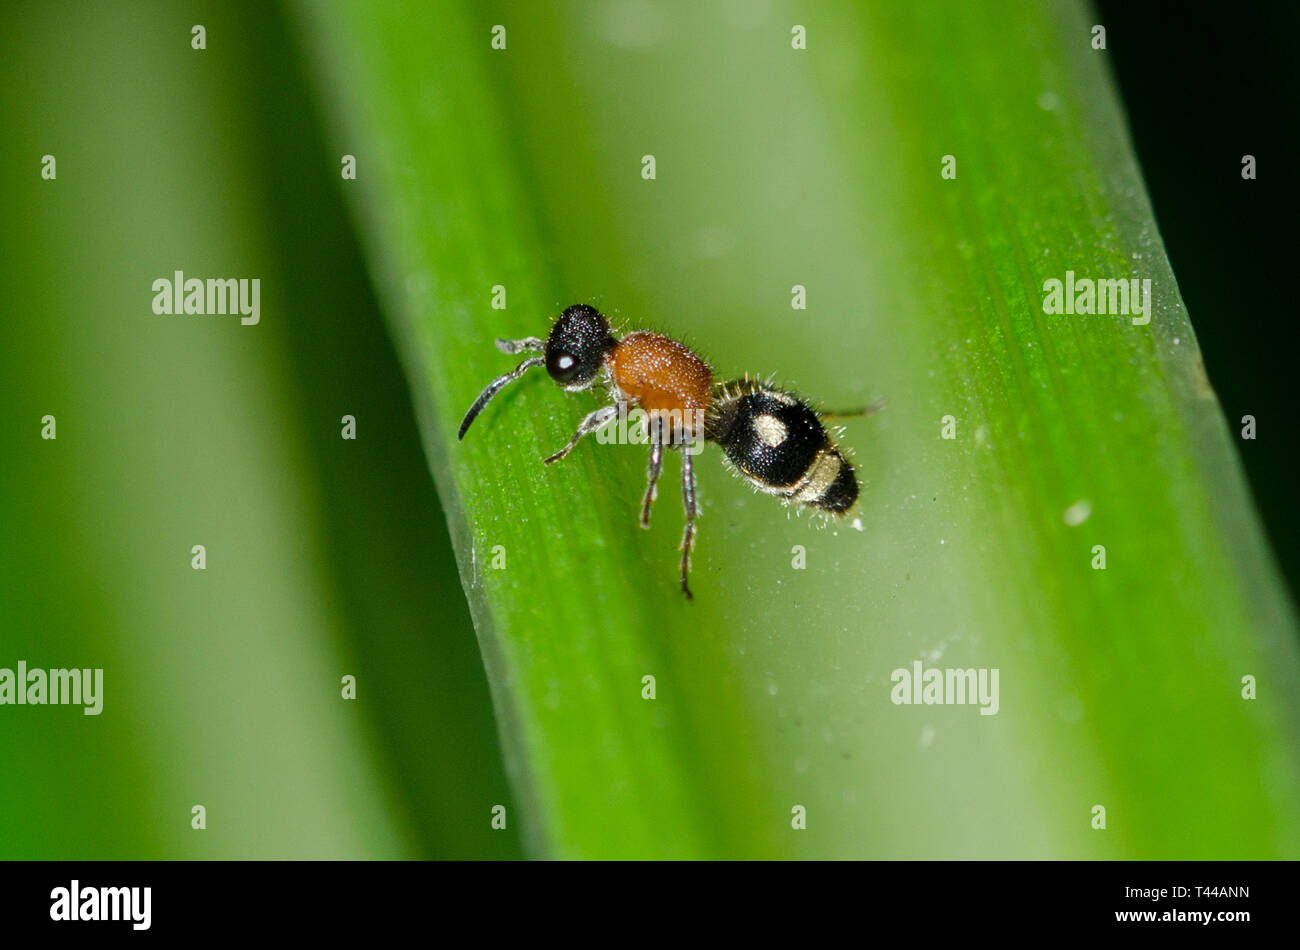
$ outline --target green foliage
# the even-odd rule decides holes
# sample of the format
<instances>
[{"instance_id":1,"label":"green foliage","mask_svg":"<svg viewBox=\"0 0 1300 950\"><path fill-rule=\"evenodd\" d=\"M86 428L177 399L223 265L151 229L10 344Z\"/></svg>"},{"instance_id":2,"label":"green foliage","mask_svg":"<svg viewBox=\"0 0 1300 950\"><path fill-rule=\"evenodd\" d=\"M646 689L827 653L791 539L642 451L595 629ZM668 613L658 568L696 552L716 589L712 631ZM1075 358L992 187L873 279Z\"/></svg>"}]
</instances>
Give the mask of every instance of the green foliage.
<instances>
[{"instance_id":1,"label":"green foliage","mask_svg":"<svg viewBox=\"0 0 1300 950\"><path fill-rule=\"evenodd\" d=\"M1136 168L1106 64L1081 7L1059 3L587 4L302 1L276 8L21 6L1 34L6 317L0 324L0 663L105 668L105 710L0 707L0 814L3 857L646 857L984 857L1263 858L1300 856L1297 622L1267 551ZM670 456L650 532L637 527L645 449L586 442L558 466L541 466L594 403L532 375L499 396L460 445L455 426L484 383L513 364L491 340L539 334L565 304L593 301L624 327L648 325L687 340L724 375L769 374L831 408L886 401L884 412L844 422L863 480L862 531L796 517L727 475L713 450L697 459L703 507L691 605L676 591L677 459ZM150 282L177 270L262 279L260 326L151 314ZM891 702L893 671L924 666L999 670L999 710ZM1043 312L1044 281L1076 277L1152 280L1152 319ZM355 704L337 694L343 672L359 676ZM189 830L192 804L207 805L209 830ZM358 441L338 438L343 413L357 415ZM207 544L208 570L189 569L192 544ZM58 180L38 177L44 153L58 156ZM44 414L58 416L58 440L38 438ZM507 831L488 826L494 804L509 806ZM189 48L193 23L207 25L207 50ZM339 178L343 154L357 156L357 180Z\"/></svg>"},{"instance_id":2,"label":"green foliage","mask_svg":"<svg viewBox=\"0 0 1300 950\"><path fill-rule=\"evenodd\" d=\"M13 11L0 35L6 82L0 105L0 180L6 233L0 269L6 304L0 334L0 666L103 668L103 712L90 718L74 707L0 705L0 856L28 858L331 858L512 856L518 840L489 826L489 804L509 801L480 662L400 377L334 186L336 161L325 163L283 25L271 6L29 4ZM261 280L261 323L242 327L237 317L154 315L151 285L178 268L199 277L256 277ZM191 49L190 26L207 24L208 49ZM359 420L356 442L339 438L344 413ZM356 702L341 699L342 675L357 676ZM57 179L41 179L41 155L57 158ZM206 546L206 571L190 569L194 544ZM57 440L40 438L45 414L57 418ZM190 828L195 803L207 809L207 829Z\"/></svg>"}]
</instances>

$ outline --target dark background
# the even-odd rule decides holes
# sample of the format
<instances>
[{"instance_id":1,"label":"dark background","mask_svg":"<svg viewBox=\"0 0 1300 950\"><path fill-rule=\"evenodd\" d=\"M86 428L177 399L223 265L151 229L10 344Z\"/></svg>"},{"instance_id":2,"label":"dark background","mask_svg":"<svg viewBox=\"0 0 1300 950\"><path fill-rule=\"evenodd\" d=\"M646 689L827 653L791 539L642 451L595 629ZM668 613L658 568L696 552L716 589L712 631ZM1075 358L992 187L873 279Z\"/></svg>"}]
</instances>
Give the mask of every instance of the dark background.
<instances>
[{"instance_id":1,"label":"dark background","mask_svg":"<svg viewBox=\"0 0 1300 950\"><path fill-rule=\"evenodd\" d=\"M1298 317L1293 285L1297 268L1295 230L1300 213L1294 144L1298 96L1294 45L1300 13L1296 3L1211 4L1106 0L1097 4L1136 147L1168 255L1231 432L1240 437L1242 415L1256 417L1256 440L1237 443L1270 539L1293 593L1300 588L1300 516L1295 499L1297 442L1293 321ZM1242 155L1256 157L1256 180L1242 180Z\"/></svg>"}]
</instances>

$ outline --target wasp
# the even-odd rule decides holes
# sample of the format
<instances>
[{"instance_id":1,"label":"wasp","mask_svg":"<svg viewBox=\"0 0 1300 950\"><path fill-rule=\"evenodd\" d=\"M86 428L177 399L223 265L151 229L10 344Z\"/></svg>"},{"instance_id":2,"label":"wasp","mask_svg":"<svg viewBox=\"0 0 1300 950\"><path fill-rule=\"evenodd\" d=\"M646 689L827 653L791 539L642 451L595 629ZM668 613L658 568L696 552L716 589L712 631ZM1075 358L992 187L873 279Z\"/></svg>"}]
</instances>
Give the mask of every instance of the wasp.
<instances>
[{"instance_id":1,"label":"wasp","mask_svg":"<svg viewBox=\"0 0 1300 950\"><path fill-rule=\"evenodd\" d=\"M497 393L535 367L544 366L551 379L568 392L580 392L601 382L611 401L584 417L566 445L542 461L548 466L566 457L584 437L633 408L646 413L650 446L647 483L640 510L640 526L648 528L666 449L680 449L699 439L721 446L729 467L763 493L835 516L846 516L860 495L854 467L830 437L819 413L794 393L749 377L718 383L709 364L685 345L663 334L639 329L616 338L606 317L591 305L577 304L567 307L554 322L546 339L496 340L497 349L506 354L534 353L512 370L494 379L474 401L459 427L458 440L463 440L470 426ZM689 570L699 511L692 452L682 451L681 485L685 514L679 570L681 591L690 599ZM865 414L866 409L836 415Z\"/></svg>"}]
</instances>

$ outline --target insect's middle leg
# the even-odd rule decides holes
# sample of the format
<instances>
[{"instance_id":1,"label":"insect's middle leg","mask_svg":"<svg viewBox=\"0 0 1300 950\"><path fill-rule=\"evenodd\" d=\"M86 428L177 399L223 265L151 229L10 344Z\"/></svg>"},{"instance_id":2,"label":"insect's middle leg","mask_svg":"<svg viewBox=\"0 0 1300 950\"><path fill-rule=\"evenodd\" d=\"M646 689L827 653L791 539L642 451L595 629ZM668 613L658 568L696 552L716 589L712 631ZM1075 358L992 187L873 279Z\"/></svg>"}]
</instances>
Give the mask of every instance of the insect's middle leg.
<instances>
[{"instance_id":1,"label":"insect's middle leg","mask_svg":"<svg viewBox=\"0 0 1300 950\"><path fill-rule=\"evenodd\" d=\"M647 473L647 485L643 499L640 517L640 523L643 528L649 528L651 507L657 496L657 482L661 474L663 453L662 429L659 425L651 423L651 450Z\"/></svg>"},{"instance_id":2,"label":"insect's middle leg","mask_svg":"<svg viewBox=\"0 0 1300 950\"><path fill-rule=\"evenodd\" d=\"M577 444L582 437L602 427L612 419L617 412L617 405L610 405L598 409L592 412L582 420L570 441L561 450L543 460L548 465L567 456Z\"/></svg>"},{"instance_id":3,"label":"insect's middle leg","mask_svg":"<svg viewBox=\"0 0 1300 950\"><path fill-rule=\"evenodd\" d=\"M692 456L689 444L682 447L682 488L686 519L681 544L680 580L682 590L688 599L694 599L688 584L690 560L696 533L695 523L698 513L696 497L696 486L693 468Z\"/></svg>"}]
</instances>

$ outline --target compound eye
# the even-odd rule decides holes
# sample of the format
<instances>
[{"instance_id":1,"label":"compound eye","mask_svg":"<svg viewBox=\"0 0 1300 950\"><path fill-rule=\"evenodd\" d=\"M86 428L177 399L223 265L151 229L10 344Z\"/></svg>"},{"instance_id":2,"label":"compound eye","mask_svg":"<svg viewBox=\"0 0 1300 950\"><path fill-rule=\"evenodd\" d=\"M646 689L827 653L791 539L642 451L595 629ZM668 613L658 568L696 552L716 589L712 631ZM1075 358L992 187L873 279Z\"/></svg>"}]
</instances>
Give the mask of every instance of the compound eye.
<instances>
[{"instance_id":1,"label":"compound eye","mask_svg":"<svg viewBox=\"0 0 1300 950\"><path fill-rule=\"evenodd\" d=\"M572 381L579 373L579 361L572 354L558 349L547 354L547 369L552 378L560 383L566 383Z\"/></svg>"}]
</instances>

